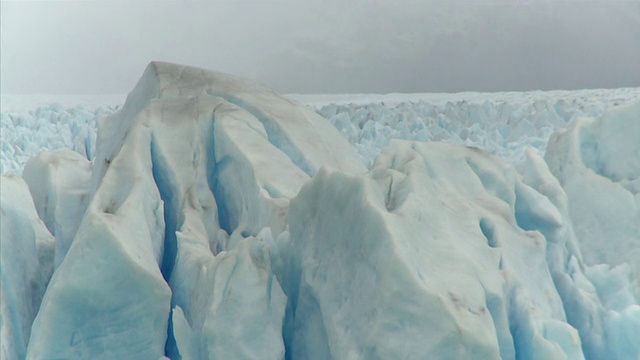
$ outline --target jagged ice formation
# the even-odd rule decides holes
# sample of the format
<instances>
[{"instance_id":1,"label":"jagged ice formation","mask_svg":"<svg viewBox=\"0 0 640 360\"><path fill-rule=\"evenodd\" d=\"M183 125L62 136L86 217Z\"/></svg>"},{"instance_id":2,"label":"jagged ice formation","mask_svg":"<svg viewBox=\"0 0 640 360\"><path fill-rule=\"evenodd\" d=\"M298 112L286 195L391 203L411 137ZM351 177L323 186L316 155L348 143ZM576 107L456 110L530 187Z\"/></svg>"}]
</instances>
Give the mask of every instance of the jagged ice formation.
<instances>
[{"instance_id":1,"label":"jagged ice formation","mask_svg":"<svg viewBox=\"0 0 640 360\"><path fill-rule=\"evenodd\" d=\"M368 167L337 128L311 110L264 87L231 76L178 65L153 62L120 110L99 120L95 151L87 141L84 156L67 150L40 153L27 162L22 179L14 175L2 176L2 358L208 359L223 358L274 359L440 358L515 359L637 359L640 355L639 261L640 237L640 151L640 103L611 108L597 119L576 120L566 132L553 134L543 160L537 151L527 151L518 170L498 157L472 147L431 142L392 140Z\"/></svg>"}]
</instances>

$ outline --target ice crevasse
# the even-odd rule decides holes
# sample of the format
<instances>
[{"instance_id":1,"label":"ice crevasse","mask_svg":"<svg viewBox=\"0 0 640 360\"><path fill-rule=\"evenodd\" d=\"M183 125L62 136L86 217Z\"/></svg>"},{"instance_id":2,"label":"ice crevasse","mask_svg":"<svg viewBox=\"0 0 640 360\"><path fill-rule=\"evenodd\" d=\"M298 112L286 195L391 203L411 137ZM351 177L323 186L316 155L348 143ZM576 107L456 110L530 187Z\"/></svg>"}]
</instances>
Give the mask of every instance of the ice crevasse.
<instances>
[{"instance_id":1,"label":"ice crevasse","mask_svg":"<svg viewBox=\"0 0 640 360\"><path fill-rule=\"evenodd\" d=\"M391 141L368 170L346 139L331 124L311 110L264 87L231 76L185 66L151 62L121 110L101 120L92 161L64 149L40 154L28 161L21 179L14 175L2 177L2 358L235 359L638 359L640 355L639 257L640 241L639 152L640 103L610 109L599 119L578 121L567 131L553 136L544 159L529 151L521 173L492 155L470 147L433 143ZM603 226L594 225L593 219L602 219Z\"/></svg>"}]
</instances>

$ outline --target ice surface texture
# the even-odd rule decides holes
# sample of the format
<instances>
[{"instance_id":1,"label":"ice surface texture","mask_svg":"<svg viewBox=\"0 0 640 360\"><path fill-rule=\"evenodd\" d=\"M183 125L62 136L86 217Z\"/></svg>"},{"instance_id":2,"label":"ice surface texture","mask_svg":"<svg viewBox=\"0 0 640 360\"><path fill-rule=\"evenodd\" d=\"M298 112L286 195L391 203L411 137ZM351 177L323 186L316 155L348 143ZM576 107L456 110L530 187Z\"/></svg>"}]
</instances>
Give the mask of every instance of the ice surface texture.
<instances>
[{"instance_id":1,"label":"ice surface texture","mask_svg":"<svg viewBox=\"0 0 640 360\"><path fill-rule=\"evenodd\" d=\"M99 120L95 146L83 156L69 150L39 153L28 162L23 173L26 183L15 175L2 177L2 358L209 359L424 359L637 359L640 354L640 307L637 300L638 202L638 141L640 104L609 109L596 120L572 121L568 131L553 136L544 160L538 148L522 152L519 170L479 148L431 142L392 140L368 166L337 128L313 111L266 88L241 79L196 68L152 62L120 110ZM385 131L367 118L361 127L375 140ZM383 115L384 121L403 127L402 116ZM494 108L482 104L483 117L491 119ZM342 122L360 128L357 114ZM449 105L450 112L470 110L464 105ZM598 217L610 227L591 224ZM585 206L583 196L599 202ZM621 210L628 218L612 216Z\"/></svg>"}]
</instances>

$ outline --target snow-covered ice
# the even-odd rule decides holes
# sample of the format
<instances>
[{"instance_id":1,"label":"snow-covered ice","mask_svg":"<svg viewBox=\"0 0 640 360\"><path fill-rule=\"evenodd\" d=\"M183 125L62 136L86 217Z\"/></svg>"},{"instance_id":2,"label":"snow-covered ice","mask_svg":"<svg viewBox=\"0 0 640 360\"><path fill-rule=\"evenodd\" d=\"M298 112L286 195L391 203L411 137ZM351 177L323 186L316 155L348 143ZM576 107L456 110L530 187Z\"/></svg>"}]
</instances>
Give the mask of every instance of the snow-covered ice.
<instances>
[{"instance_id":1,"label":"snow-covered ice","mask_svg":"<svg viewBox=\"0 0 640 360\"><path fill-rule=\"evenodd\" d=\"M254 359L463 358L492 359L636 359L640 358L640 194L640 88L567 92L496 93L281 97L266 87L224 74L172 64L151 63L123 106L98 108L94 111L51 105L29 112L2 112L2 173L17 172L2 177L2 358Z\"/></svg>"}]
</instances>

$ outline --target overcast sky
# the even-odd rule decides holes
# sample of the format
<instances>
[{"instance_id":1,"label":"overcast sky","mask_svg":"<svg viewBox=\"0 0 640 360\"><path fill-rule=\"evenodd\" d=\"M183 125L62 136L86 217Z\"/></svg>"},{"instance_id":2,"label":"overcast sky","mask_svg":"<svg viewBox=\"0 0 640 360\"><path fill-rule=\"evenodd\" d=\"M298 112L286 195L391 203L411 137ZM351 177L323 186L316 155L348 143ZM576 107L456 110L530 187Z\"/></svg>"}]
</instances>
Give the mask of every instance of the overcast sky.
<instances>
[{"instance_id":1,"label":"overcast sky","mask_svg":"<svg viewBox=\"0 0 640 360\"><path fill-rule=\"evenodd\" d=\"M478 1L344 0L273 0L269 1L120 1L63 1L49 2L1 1L1 93L92 94L128 93L133 87L149 61L156 60L169 61L231 73L263 83L282 93L355 93L493 91L569 89L640 86L640 1L482 0Z\"/></svg>"}]
</instances>

